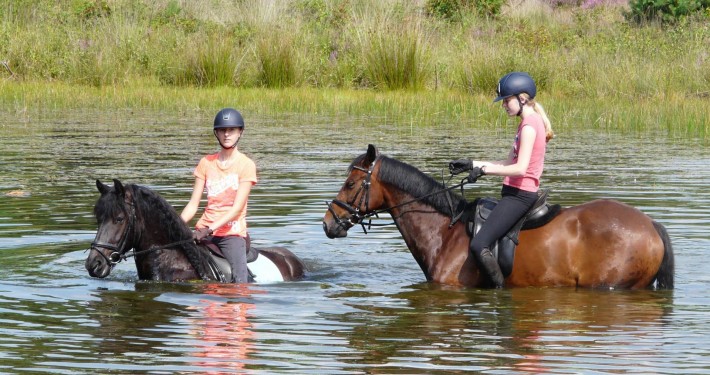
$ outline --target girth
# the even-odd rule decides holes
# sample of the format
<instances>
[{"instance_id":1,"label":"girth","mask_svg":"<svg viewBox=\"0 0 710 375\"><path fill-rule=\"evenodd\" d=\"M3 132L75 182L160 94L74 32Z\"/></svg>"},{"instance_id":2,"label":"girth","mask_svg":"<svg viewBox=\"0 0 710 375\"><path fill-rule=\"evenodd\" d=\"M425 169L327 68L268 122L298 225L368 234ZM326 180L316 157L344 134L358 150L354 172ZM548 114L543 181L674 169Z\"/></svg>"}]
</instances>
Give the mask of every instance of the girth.
<instances>
[{"instance_id":1,"label":"girth","mask_svg":"<svg viewBox=\"0 0 710 375\"><path fill-rule=\"evenodd\" d=\"M491 252L497 257L503 274L507 277L512 271L515 249L519 242L519 235L521 230L525 230L537 228L545 225L560 213L561 207L557 204L552 205L547 202L549 190L538 190L538 198L531 208L509 231L509 232L497 241L490 248ZM467 210L474 213L466 217L466 226L469 236L474 236L478 233L492 211L498 203L499 199L488 197L484 197L474 201Z\"/></svg>"}]
</instances>

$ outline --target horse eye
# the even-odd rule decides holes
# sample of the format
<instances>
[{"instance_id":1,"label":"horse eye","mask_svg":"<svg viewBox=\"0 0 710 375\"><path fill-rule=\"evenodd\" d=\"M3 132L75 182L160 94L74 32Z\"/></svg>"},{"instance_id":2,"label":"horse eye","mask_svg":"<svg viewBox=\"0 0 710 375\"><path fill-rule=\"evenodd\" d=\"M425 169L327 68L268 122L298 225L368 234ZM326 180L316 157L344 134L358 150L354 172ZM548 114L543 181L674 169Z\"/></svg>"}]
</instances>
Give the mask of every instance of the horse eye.
<instances>
[{"instance_id":1,"label":"horse eye","mask_svg":"<svg viewBox=\"0 0 710 375\"><path fill-rule=\"evenodd\" d=\"M348 180L346 183L347 188L352 189L355 185L355 181L352 180Z\"/></svg>"},{"instance_id":2,"label":"horse eye","mask_svg":"<svg viewBox=\"0 0 710 375\"><path fill-rule=\"evenodd\" d=\"M122 223L124 221L124 217L122 216L120 216L116 218L116 222L118 223Z\"/></svg>"}]
</instances>

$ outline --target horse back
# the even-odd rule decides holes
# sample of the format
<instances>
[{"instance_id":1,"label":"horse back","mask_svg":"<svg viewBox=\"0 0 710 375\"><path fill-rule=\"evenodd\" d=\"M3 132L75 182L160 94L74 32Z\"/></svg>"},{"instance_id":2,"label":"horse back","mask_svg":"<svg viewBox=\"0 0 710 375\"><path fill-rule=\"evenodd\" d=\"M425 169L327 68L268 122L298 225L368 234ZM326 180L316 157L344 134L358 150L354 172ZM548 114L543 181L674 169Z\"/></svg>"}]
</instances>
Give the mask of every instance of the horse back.
<instances>
[{"instance_id":1,"label":"horse back","mask_svg":"<svg viewBox=\"0 0 710 375\"><path fill-rule=\"evenodd\" d=\"M266 247L264 248L258 248L259 255L265 256L275 264L279 269L284 278L284 281L293 281L302 279L305 275L306 268L304 263L291 251L283 247Z\"/></svg>"},{"instance_id":2,"label":"horse back","mask_svg":"<svg viewBox=\"0 0 710 375\"><path fill-rule=\"evenodd\" d=\"M663 260L665 251L663 239L659 236L651 218L637 209L615 200L607 199L600 199L564 209L548 224L539 228L521 232L512 274L506 280L506 285L515 286L539 286L550 285L600 288L601 287L640 288L647 287L652 284Z\"/></svg>"}]
</instances>

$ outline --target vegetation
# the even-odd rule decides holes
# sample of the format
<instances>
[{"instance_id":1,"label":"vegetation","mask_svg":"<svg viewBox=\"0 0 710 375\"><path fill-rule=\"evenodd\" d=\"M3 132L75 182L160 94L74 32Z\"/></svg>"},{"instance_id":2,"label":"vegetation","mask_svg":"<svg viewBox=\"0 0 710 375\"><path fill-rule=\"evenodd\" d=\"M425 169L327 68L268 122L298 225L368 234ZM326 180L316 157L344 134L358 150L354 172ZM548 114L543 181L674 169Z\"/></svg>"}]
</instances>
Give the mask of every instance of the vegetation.
<instances>
[{"instance_id":1,"label":"vegetation","mask_svg":"<svg viewBox=\"0 0 710 375\"><path fill-rule=\"evenodd\" d=\"M0 103L10 110L21 111L37 107L100 107L211 108L220 100L253 111L366 114L398 117L420 121L442 117L477 127L501 121L499 114L490 115L490 101L498 78L511 70L529 71L540 87L540 101L545 104L556 126L590 126L613 129L667 131L671 135L710 137L710 116L706 105L710 92L710 14L706 0L692 0L691 7L673 6L662 8L660 4L686 4L689 0L632 0L631 5L594 0L584 2L556 0L431 0L427 1L377 0L224 0L204 1L170 0L8 0L0 3ZM660 10L648 10L654 3Z\"/></svg>"}]
</instances>

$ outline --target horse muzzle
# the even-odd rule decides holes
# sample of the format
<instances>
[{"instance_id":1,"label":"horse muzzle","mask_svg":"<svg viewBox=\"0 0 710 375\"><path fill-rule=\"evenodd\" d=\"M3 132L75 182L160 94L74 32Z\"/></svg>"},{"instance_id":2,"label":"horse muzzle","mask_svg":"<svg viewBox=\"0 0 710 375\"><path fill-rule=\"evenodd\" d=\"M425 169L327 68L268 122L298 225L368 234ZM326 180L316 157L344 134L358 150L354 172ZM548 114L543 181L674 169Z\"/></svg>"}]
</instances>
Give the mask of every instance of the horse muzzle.
<instances>
[{"instance_id":1,"label":"horse muzzle","mask_svg":"<svg viewBox=\"0 0 710 375\"><path fill-rule=\"evenodd\" d=\"M323 225L323 229L327 237L331 239L336 238L342 238L347 236L348 229L354 225L348 221L326 220L324 218L322 225Z\"/></svg>"},{"instance_id":2,"label":"horse muzzle","mask_svg":"<svg viewBox=\"0 0 710 375\"><path fill-rule=\"evenodd\" d=\"M111 255L107 256L99 249L95 247L93 247L89 250L93 253L86 259L85 267L91 277L101 278L105 278L110 274L115 262L111 261L113 254L118 254L114 252Z\"/></svg>"}]
</instances>

